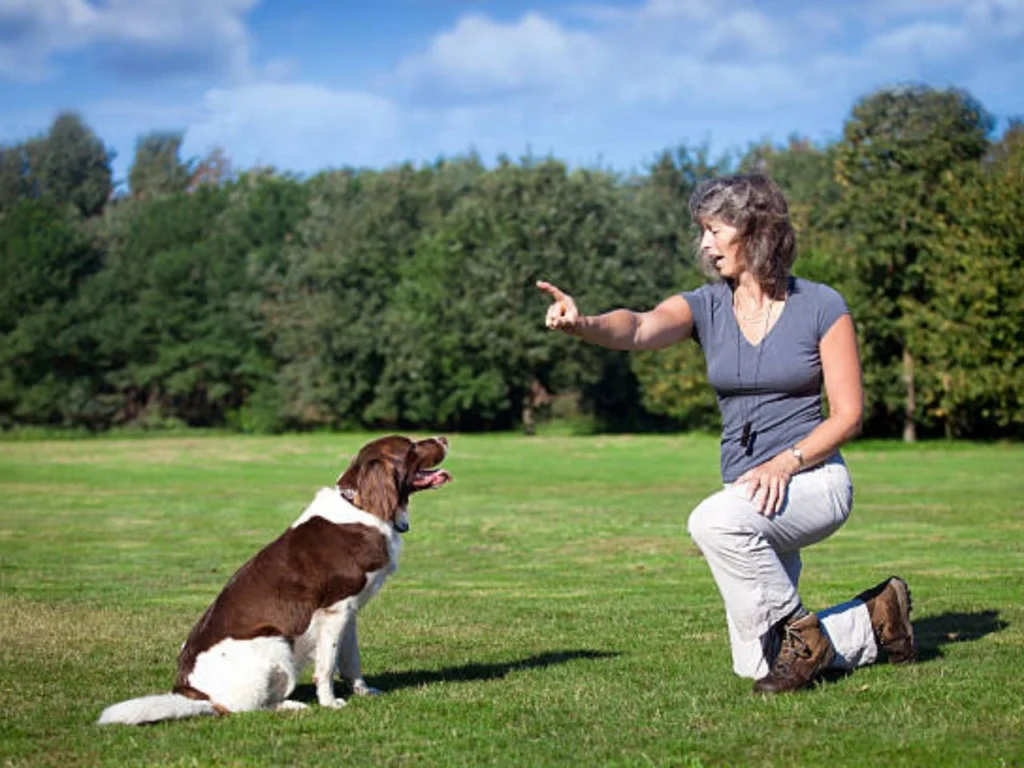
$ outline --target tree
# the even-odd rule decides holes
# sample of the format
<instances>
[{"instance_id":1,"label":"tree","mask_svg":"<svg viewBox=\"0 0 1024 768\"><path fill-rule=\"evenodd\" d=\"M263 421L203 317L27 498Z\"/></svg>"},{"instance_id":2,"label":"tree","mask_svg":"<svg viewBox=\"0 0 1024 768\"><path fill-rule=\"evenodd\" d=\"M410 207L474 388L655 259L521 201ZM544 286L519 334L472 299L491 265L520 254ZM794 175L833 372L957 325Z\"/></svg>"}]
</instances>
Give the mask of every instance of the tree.
<instances>
[{"instance_id":1,"label":"tree","mask_svg":"<svg viewBox=\"0 0 1024 768\"><path fill-rule=\"evenodd\" d=\"M19 143L0 147L0 214L11 209L21 201L29 197L28 168L28 160L24 143Z\"/></svg>"},{"instance_id":2,"label":"tree","mask_svg":"<svg viewBox=\"0 0 1024 768\"><path fill-rule=\"evenodd\" d=\"M697 267L696 249L697 229L690 219L689 200L697 185L702 181L730 170L727 157L711 162L706 146L695 148L679 147L674 152L664 151L650 168L647 176L636 181L632 187L632 216L636 219L642 238L641 250L650 254L645 261L645 270L653 279L655 291L640 308L647 308L674 292L695 288L707 279ZM631 355L631 367L640 384L643 406L652 413L662 415L687 428L709 428L720 424L720 419L714 394L706 379L704 357L696 344L682 343L663 350L638 352Z\"/></svg>"},{"instance_id":3,"label":"tree","mask_svg":"<svg viewBox=\"0 0 1024 768\"><path fill-rule=\"evenodd\" d=\"M833 225L841 227L855 251L860 292L849 299L855 304L861 343L872 366L864 368L870 416L878 423L893 422L896 391L902 378L902 416L904 440L915 441L922 412L917 399L918 371L915 366L921 311L933 297L926 275L936 232L941 230L947 211L939 191L985 155L993 120L971 96L959 90L937 90L922 85L877 91L856 104L836 148L836 177L843 191L835 208Z\"/></svg>"},{"instance_id":4,"label":"tree","mask_svg":"<svg viewBox=\"0 0 1024 768\"><path fill-rule=\"evenodd\" d=\"M781 147L765 142L751 146L738 165L741 172L761 172L770 176L783 190L789 203L790 217L797 232L800 252L815 250L814 238L824 229L829 210L840 199L841 189L835 178L835 149L831 145L819 147L808 139L794 134Z\"/></svg>"},{"instance_id":5,"label":"tree","mask_svg":"<svg viewBox=\"0 0 1024 768\"><path fill-rule=\"evenodd\" d=\"M1012 127L990 153L990 161L961 178L953 177L943 191L949 212L934 240L934 259L927 264L926 278L933 287L931 302L923 309L919 347L922 365L932 372L933 391L924 393L931 416L943 425L948 436L984 437L1024 435L1024 283L1024 237L1020 225L1024 218L1024 134Z\"/></svg>"},{"instance_id":6,"label":"tree","mask_svg":"<svg viewBox=\"0 0 1024 768\"><path fill-rule=\"evenodd\" d=\"M404 264L410 258L416 241L439 220L482 167L473 159L419 169L405 165L378 172L347 169L322 174L309 181L309 213L284 249L281 260L269 260L256 270L265 297L261 309L264 330L280 363L279 386L285 394L284 413L292 424L337 426L373 423L377 417L368 412L389 351L383 324Z\"/></svg>"},{"instance_id":7,"label":"tree","mask_svg":"<svg viewBox=\"0 0 1024 768\"><path fill-rule=\"evenodd\" d=\"M279 426L275 413L267 413L265 398L254 409L252 397L274 383L275 366L262 328L255 321L258 288L250 264L271 259L305 213L305 193L298 181L266 175L243 177L229 186L202 185L193 192L164 195L154 200L126 200L111 208L98 234L108 253L105 268L84 286L74 308L83 345L88 344L98 374L93 381L93 402L100 413L88 417L114 423L154 425L181 423L193 426L221 426L229 423L248 430L271 430Z\"/></svg>"},{"instance_id":8,"label":"tree","mask_svg":"<svg viewBox=\"0 0 1024 768\"><path fill-rule=\"evenodd\" d=\"M269 274L276 274L285 262L285 253L295 239L297 230L308 213L309 187L293 177L252 170L230 184L228 206L221 218L219 229L226 248L240 257L238 261L229 258L232 270L237 270L235 287L227 297L227 305L231 312L231 323L241 331L245 343L238 346L244 353L234 371L237 405L226 414L231 425L248 432L276 432L288 426L285 410L286 398L280 383L280 362L274 353L276 327L271 313L263 313L272 303L261 282ZM196 189L227 182L212 178L200 182Z\"/></svg>"},{"instance_id":9,"label":"tree","mask_svg":"<svg viewBox=\"0 0 1024 768\"><path fill-rule=\"evenodd\" d=\"M183 162L179 157L184 134L177 132L155 131L137 139L133 164L129 172L129 188L133 198L150 198L185 191L192 182L195 171L193 162Z\"/></svg>"},{"instance_id":10,"label":"tree","mask_svg":"<svg viewBox=\"0 0 1024 768\"><path fill-rule=\"evenodd\" d=\"M65 424L65 408L78 377L89 365L74 345L75 320L66 310L82 285L101 265L100 255L80 233L65 208L56 208L51 200L22 200L0 218L0 339L0 424Z\"/></svg>"},{"instance_id":11,"label":"tree","mask_svg":"<svg viewBox=\"0 0 1024 768\"><path fill-rule=\"evenodd\" d=\"M189 190L205 184L220 185L235 180L235 173L230 159L221 147L214 147L194 165L189 183Z\"/></svg>"},{"instance_id":12,"label":"tree","mask_svg":"<svg viewBox=\"0 0 1024 768\"><path fill-rule=\"evenodd\" d=\"M518 423L530 425L533 408L551 392L580 391L602 421L627 420L637 407L637 387L626 355L585 345L546 330L542 320L546 301L534 284L541 277L563 285L594 311L620 303L649 302L656 293L651 278L658 270L648 270L649 251L644 251L621 189L611 174L583 169L572 173L553 159L535 163L529 158L519 165L507 161L480 177L472 190L462 198L434 231L425 233L400 272L401 279L388 312L388 354L370 414L386 420L461 429L506 428Z\"/></svg>"},{"instance_id":13,"label":"tree","mask_svg":"<svg viewBox=\"0 0 1024 768\"><path fill-rule=\"evenodd\" d=\"M110 166L114 155L105 148L102 142L76 113L67 112L59 115L54 121L45 137L34 139L26 143L28 192L32 197L47 197L59 206L71 206L82 216L93 216L101 211L112 193L112 176Z\"/></svg>"}]
</instances>

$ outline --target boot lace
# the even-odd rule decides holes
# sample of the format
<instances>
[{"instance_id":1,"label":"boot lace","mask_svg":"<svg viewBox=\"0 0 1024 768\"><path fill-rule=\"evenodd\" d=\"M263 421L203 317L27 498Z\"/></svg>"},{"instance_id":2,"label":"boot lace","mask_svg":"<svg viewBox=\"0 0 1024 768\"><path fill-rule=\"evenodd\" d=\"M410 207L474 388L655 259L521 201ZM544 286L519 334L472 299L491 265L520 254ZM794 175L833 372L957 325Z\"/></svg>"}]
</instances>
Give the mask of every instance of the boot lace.
<instances>
[{"instance_id":1,"label":"boot lace","mask_svg":"<svg viewBox=\"0 0 1024 768\"><path fill-rule=\"evenodd\" d=\"M785 632L780 649L774 663L772 672L775 676L782 677L788 676L797 660L809 658L812 654L811 650L798 629L793 624L785 625L784 632Z\"/></svg>"}]
</instances>

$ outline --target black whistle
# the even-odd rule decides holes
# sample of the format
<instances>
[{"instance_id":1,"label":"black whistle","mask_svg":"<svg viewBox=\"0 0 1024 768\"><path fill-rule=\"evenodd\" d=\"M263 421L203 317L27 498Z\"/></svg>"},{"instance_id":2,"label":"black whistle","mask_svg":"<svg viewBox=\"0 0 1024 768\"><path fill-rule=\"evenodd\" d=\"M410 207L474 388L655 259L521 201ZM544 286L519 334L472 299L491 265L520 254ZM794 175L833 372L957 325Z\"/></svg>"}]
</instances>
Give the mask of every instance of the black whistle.
<instances>
[{"instance_id":1,"label":"black whistle","mask_svg":"<svg viewBox=\"0 0 1024 768\"><path fill-rule=\"evenodd\" d=\"M751 422L747 421L744 425L742 433L740 440L740 444L743 448L747 447L750 440L751 432L752 427Z\"/></svg>"}]
</instances>

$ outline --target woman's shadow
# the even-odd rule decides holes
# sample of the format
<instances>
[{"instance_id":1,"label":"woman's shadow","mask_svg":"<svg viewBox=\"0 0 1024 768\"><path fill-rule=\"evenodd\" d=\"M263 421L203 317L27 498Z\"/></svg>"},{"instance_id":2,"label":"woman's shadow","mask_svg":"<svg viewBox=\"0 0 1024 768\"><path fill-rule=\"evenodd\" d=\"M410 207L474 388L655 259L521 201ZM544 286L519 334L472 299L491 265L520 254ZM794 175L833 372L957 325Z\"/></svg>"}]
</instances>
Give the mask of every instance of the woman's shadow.
<instances>
[{"instance_id":1,"label":"woman's shadow","mask_svg":"<svg viewBox=\"0 0 1024 768\"><path fill-rule=\"evenodd\" d=\"M437 683L482 681L500 679L515 671L541 668L581 660L596 660L615 657L621 654L616 652L589 650L564 650L543 653L518 660L500 663L473 663L434 670L412 670L401 672L387 672L369 677L367 681L371 686L385 692ZM315 687L309 683L297 686L291 698L305 702L316 701Z\"/></svg>"},{"instance_id":2,"label":"woman's shadow","mask_svg":"<svg viewBox=\"0 0 1024 768\"><path fill-rule=\"evenodd\" d=\"M960 612L950 612L912 622L918 653L918 661L929 661L943 656L942 647L951 644L978 640L988 635L1002 630L1009 626L1007 622L1001 619L997 610L984 610L970 613Z\"/></svg>"},{"instance_id":3,"label":"woman's shadow","mask_svg":"<svg viewBox=\"0 0 1024 768\"><path fill-rule=\"evenodd\" d=\"M1002 630L1009 626L1007 622L999 618L999 613L994 609L969 613L961 612L949 612L912 622L917 653L916 661L920 663L934 660L943 656L942 647L951 644L978 640L988 635ZM838 669L829 669L822 675L826 681L835 682L852 674L852 670Z\"/></svg>"}]
</instances>

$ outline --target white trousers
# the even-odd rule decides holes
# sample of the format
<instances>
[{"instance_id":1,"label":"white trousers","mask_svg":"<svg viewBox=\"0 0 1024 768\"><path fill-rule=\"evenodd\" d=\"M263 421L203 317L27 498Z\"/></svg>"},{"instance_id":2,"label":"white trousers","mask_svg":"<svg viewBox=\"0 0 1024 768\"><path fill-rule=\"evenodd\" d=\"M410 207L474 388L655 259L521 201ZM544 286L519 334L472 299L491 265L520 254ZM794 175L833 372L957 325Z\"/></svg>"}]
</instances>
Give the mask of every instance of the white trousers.
<instances>
[{"instance_id":1,"label":"white trousers","mask_svg":"<svg viewBox=\"0 0 1024 768\"><path fill-rule=\"evenodd\" d=\"M843 525L852 509L853 491L849 473L839 454L822 464L792 476L782 509L770 518L760 514L749 498L746 485L731 484L704 500L689 516L688 531L707 561L725 604L735 674L756 679L767 675L776 650L776 635L770 631L775 624L789 616L801 603L797 590L801 569L800 550L826 538ZM862 601L853 600L817 613L836 650L835 668L851 669L875 662L878 651L867 608Z\"/></svg>"}]
</instances>

